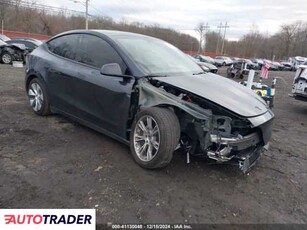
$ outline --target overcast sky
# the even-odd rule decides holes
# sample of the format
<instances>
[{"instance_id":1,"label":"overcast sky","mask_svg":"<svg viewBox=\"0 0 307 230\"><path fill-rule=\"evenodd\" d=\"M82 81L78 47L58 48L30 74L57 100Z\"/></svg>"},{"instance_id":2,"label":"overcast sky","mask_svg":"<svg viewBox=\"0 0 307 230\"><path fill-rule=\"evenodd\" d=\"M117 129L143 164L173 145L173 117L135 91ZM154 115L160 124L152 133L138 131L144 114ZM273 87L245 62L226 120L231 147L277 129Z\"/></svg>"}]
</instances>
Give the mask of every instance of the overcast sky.
<instances>
[{"instance_id":1,"label":"overcast sky","mask_svg":"<svg viewBox=\"0 0 307 230\"><path fill-rule=\"evenodd\" d=\"M227 31L226 38L231 40L235 40L239 38L250 30L253 24L257 26L259 31L263 33L272 34L278 31L280 25L284 23L290 23L298 20L307 21L307 0L211 0L90 0L89 14L94 15L103 15L112 17L116 21L120 21L123 17L129 22L137 21L146 24L159 24L164 27L169 27L195 36L194 28L200 22L208 23L210 30L218 31L217 27L221 21L224 24L227 21L230 27ZM39 0L43 4L47 4L59 7L64 7L70 9L84 11L85 6L80 3L75 3L71 0L48 0L50 1ZM82 3L86 0L78 0Z\"/></svg>"}]
</instances>

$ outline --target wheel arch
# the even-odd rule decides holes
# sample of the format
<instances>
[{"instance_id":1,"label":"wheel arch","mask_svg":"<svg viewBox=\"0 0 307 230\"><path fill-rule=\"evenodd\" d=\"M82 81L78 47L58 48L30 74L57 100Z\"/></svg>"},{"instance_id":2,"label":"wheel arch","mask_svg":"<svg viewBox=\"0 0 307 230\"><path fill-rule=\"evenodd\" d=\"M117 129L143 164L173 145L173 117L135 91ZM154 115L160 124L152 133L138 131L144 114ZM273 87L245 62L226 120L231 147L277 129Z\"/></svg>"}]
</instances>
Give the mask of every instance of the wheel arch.
<instances>
[{"instance_id":1,"label":"wheel arch","mask_svg":"<svg viewBox=\"0 0 307 230\"><path fill-rule=\"evenodd\" d=\"M25 81L25 88L27 92L28 90L28 88L31 81L36 78L40 79L45 85L46 83L44 79L40 74L34 72L30 72L28 73L27 73Z\"/></svg>"}]
</instances>

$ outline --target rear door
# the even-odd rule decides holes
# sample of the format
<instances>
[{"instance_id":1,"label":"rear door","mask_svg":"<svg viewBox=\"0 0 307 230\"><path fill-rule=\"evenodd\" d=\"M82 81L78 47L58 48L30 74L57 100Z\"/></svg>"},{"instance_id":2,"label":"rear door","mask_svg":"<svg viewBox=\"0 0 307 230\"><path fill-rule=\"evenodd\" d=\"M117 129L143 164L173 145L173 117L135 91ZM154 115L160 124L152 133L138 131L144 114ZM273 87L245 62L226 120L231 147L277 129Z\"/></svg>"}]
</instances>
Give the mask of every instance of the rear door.
<instances>
[{"instance_id":1,"label":"rear door","mask_svg":"<svg viewBox=\"0 0 307 230\"><path fill-rule=\"evenodd\" d=\"M51 104L58 109L66 113L75 114L77 110L73 90L73 83L76 77L78 79L80 65L77 61L78 49L80 41L80 34L69 34L54 39L48 42L47 44L49 51L53 54L48 56L48 61L45 62L49 65L46 69L48 73L47 83L49 91Z\"/></svg>"}]
</instances>

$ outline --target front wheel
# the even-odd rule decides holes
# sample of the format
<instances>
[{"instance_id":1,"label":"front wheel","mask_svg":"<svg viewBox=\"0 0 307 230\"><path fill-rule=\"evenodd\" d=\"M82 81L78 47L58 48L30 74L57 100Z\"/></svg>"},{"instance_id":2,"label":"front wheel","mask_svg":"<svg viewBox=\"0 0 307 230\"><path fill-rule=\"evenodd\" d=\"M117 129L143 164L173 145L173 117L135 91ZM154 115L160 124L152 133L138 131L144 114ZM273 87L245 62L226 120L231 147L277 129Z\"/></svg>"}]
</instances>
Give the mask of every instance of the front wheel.
<instances>
[{"instance_id":1,"label":"front wheel","mask_svg":"<svg viewBox=\"0 0 307 230\"><path fill-rule=\"evenodd\" d=\"M180 127L178 119L174 113L170 109L164 108L154 107L152 108L146 109L140 112L137 115L133 123L131 132L130 137L130 146L132 154L136 162L141 166L145 168L160 168L165 166L172 160L173 153L179 142L180 134Z\"/></svg>"},{"instance_id":2,"label":"front wheel","mask_svg":"<svg viewBox=\"0 0 307 230\"><path fill-rule=\"evenodd\" d=\"M5 52L1 55L1 59L2 63L7 64L11 64L13 59L11 54L7 52Z\"/></svg>"}]
</instances>

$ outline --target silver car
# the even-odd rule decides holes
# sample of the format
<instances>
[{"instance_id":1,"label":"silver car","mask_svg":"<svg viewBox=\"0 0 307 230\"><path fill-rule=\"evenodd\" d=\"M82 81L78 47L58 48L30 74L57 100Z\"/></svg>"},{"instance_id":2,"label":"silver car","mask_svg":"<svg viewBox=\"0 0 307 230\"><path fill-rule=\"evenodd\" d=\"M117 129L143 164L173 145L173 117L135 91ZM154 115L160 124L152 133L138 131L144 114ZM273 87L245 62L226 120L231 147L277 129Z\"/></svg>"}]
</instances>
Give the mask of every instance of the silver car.
<instances>
[{"instance_id":1,"label":"silver car","mask_svg":"<svg viewBox=\"0 0 307 230\"><path fill-rule=\"evenodd\" d=\"M233 60L231 58L223 56L216 56L214 60L215 60L216 63L222 66L229 66L233 64Z\"/></svg>"}]
</instances>

